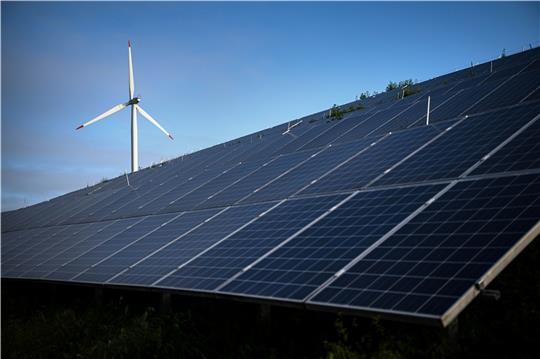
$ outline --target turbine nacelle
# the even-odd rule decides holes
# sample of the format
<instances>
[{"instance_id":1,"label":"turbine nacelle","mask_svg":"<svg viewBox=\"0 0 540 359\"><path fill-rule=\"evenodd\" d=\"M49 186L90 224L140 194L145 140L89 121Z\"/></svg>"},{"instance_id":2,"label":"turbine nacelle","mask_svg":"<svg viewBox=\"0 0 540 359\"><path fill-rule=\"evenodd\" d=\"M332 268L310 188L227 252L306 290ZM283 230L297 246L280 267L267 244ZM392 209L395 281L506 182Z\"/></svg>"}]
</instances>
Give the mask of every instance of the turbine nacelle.
<instances>
[{"instance_id":1,"label":"turbine nacelle","mask_svg":"<svg viewBox=\"0 0 540 359\"><path fill-rule=\"evenodd\" d=\"M136 172L139 168L138 163L138 141L137 118L137 112L161 131L173 141L173 136L169 133L151 116L138 105L141 99L139 96L134 96L134 81L132 60L131 51L131 44L128 40L128 50L129 90L129 100L128 102L117 105L100 115L80 126L76 128L78 130L105 118L130 106L132 107L131 116L131 137L132 141L131 152L131 162L132 172Z\"/></svg>"},{"instance_id":2,"label":"turbine nacelle","mask_svg":"<svg viewBox=\"0 0 540 359\"><path fill-rule=\"evenodd\" d=\"M139 103L141 99L140 97L135 97L131 99L127 104L130 105L135 105Z\"/></svg>"}]
</instances>

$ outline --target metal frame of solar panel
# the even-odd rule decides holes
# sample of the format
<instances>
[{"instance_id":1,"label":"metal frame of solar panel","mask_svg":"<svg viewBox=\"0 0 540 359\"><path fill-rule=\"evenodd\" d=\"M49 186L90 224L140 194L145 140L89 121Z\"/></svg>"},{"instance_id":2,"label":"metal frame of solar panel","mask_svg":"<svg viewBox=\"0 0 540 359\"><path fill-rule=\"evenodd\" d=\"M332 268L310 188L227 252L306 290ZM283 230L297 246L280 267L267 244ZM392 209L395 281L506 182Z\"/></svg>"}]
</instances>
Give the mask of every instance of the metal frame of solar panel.
<instances>
[{"instance_id":1,"label":"metal frame of solar panel","mask_svg":"<svg viewBox=\"0 0 540 359\"><path fill-rule=\"evenodd\" d=\"M329 122L324 111L284 124L86 188L22 209L2 213L2 278L16 280L40 280L166 290L199 295L211 295L367 315L446 326L540 233L540 121L539 80L540 49L535 49L475 66L417 84L420 92L406 98L400 89L341 106L361 109ZM425 126L427 96L431 96L430 126Z\"/></svg>"}]
</instances>

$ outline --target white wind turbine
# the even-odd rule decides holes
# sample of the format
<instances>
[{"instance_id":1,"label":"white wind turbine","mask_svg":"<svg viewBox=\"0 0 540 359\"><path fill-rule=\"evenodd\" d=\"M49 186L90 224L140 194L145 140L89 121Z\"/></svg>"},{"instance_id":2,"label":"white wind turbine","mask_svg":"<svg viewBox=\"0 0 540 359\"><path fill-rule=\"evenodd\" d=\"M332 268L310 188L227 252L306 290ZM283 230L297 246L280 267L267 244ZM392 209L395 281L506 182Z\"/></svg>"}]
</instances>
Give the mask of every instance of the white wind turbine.
<instances>
[{"instance_id":1,"label":"white wind turbine","mask_svg":"<svg viewBox=\"0 0 540 359\"><path fill-rule=\"evenodd\" d=\"M169 133L151 116L138 105L141 99L140 97L134 97L134 81L131 48L131 44L128 40L128 55L129 77L129 101L115 106L102 114L83 124L76 128L76 131L84 127L88 126L130 106L131 106L131 168L132 172L136 172L139 168L138 163L138 140L137 117L137 111L145 118L159 129L173 141L173 136Z\"/></svg>"}]
</instances>

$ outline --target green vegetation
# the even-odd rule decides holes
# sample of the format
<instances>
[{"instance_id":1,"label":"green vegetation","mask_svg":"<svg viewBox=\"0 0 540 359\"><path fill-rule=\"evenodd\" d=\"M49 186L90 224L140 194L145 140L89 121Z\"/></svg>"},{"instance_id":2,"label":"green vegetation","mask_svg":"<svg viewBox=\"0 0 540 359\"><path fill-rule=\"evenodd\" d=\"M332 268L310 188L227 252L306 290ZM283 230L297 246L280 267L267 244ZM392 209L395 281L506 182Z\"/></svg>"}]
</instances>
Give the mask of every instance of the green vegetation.
<instances>
[{"instance_id":1,"label":"green vegetation","mask_svg":"<svg viewBox=\"0 0 540 359\"><path fill-rule=\"evenodd\" d=\"M400 92L401 98L403 98L412 95L421 91L421 89L417 84L416 86L417 81L412 79L407 79L397 82L389 81L388 86L387 84L386 91L388 92L397 89L402 89L401 94Z\"/></svg>"},{"instance_id":2,"label":"green vegetation","mask_svg":"<svg viewBox=\"0 0 540 359\"><path fill-rule=\"evenodd\" d=\"M498 300L479 297L463 312L451 327L446 329L289 308L272 307L269 315L256 304L204 298L173 296L170 312L159 311L157 294L132 291L112 291L104 297L102 307L94 303L91 288L70 286L63 288L45 284L2 282L2 358L26 359L57 358L222 358L293 359L437 358L538 358L540 331L540 265L540 241L536 240L489 287L501 291L502 297Z\"/></svg>"},{"instance_id":3,"label":"green vegetation","mask_svg":"<svg viewBox=\"0 0 540 359\"><path fill-rule=\"evenodd\" d=\"M389 82L386 87L386 92L388 92L398 88L398 84L396 82L390 81Z\"/></svg>"},{"instance_id":4,"label":"green vegetation","mask_svg":"<svg viewBox=\"0 0 540 359\"><path fill-rule=\"evenodd\" d=\"M366 92L362 92L359 97L360 100L364 100L370 97L372 97L378 95L378 93L377 91L373 91L371 94L369 91L364 91Z\"/></svg>"},{"instance_id":5,"label":"green vegetation","mask_svg":"<svg viewBox=\"0 0 540 359\"><path fill-rule=\"evenodd\" d=\"M326 118L331 120L330 121L338 120L342 119L344 114L352 112L363 109L364 107L361 103L356 106L351 105L346 108L347 109L341 109L341 107L334 104L330 110L330 113L326 115Z\"/></svg>"}]
</instances>

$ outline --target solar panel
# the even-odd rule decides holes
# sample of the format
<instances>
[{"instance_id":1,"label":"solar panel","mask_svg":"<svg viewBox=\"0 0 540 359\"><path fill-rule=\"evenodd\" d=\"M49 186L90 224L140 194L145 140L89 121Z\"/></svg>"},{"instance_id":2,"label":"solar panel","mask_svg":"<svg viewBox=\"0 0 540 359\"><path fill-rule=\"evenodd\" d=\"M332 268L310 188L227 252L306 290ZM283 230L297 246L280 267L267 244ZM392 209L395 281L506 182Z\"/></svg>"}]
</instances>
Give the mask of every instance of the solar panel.
<instances>
[{"instance_id":1,"label":"solar panel","mask_svg":"<svg viewBox=\"0 0 540 359\"><path fill-rule=\"evenodd\" d=\"M486 159L481 165L471 172L471 175L475 175L516 171L530 170L540 168L540 122L537 115L531 122L530 126L525 126L519 134L505 145L493 155Z\"/></svg>"},{"instance_id":2,"label":"solar panel","mask_svg":"<svg viewBox=\"0 0 540 359\"><path fill-rule=\"evenodd\" d=\"M202 210L204 211L188 212L180 214L170 221L163 223L160 227L146 235L142 236L121 248L110 252L108 256L102 259L94 264L84 272L77 276L77 281L103 282L106 281L135 263L149 254L170 242L178 238L199 225L203 224L205 220L209 219L218 213L220 210Z\"/></svg>"},{"instance_id":3,"label":"solar panel","mask_svg":"<svg viewBox=\"0 0 540 359\"><path fill-rule=\"evenodd\" d=\"M439 134L439 131L432 126L425 126L391 134L380 141L370 148L342 166L329 173L302 191L302 194L333 192L360 188L366 186L373 180L397 163L409 154L418 149Z\"/></svg>"},{"instance_id":4,"label":"solar panel","mask_svg":"<svg viewBox=\"0 0 540 359\"><path fill-rule=\"evenodd\" d=\"M291 236L347 197L346 195L327 196L292 200L288 200L275 208L249 225L204 253L194 258L175 271L154 284L154 286L203 290L213 290L263 254Z\"/></svg>"},{"instance_id":5,"label":"solar panel","mask_svg":"<svg viewBox=\"0 0 540 359\"><path fill-rule=\"evenodd\" d=\"M285 174L301 163L309 158L313 151L308 150L306 151L282 155L243 178L210 197L197 207L201 208L218 207L233 204L241 200L262 186L274 179Z\"/></svg>"},{"instance_id":6,"label":"solar panel","mask_svg":"<svg viewBox=\"0 0 540 359\"><path fill-rule=\"evenodd\" d=\"M147 217L137 222L130 227L114 236L109 238L88 250L65 266L62 270L75 271L76 275L72 277L75 278L95 264L104 259L113 253L123 248L133 242L143 237L160 228L161 225L171 220L179 214L165 215Z\"/></svg>"},{"instance_id":7,"label":"solar panel","mask_svg":"<svg viewBox=\"0 0 540 359\"><path fill-rule=\"evenodd\" d=\"M104 223L103 227L93 235L84 239L73 246L68 247L61 251L54 257L39 265L37 268L44 273L46 272L45 277L52 280L69 280L88 266L86 265L91 265L91 260L79 262L78 259L98 246L143 220L143 218L131 218L129 219L122 219L110 222Z\"/></svg>"},{"instance_id":8,"label":"solar panel","mask_svg":"<svg viewBox=\"0 0 540 359\"><path fill-rule=\"evenodd\" d=\"M523 105L512 108L497 111L467 118L456 124L442 136L405 161L381 178L376 181L374 185L384 185L415 182L439 179L454 178L459 176L470 167L518 130L538 114L538 106L530 105Z\"/></svg>"},{"instance_id":9,"label":"solar panel","mask_svg":"<svg viewBox=\"0 0 540 359\"><path fill-rule=\"evenodd\" d=\"M220 291L239 294L246 294L266 297L302 300L381 237L440 191L445 185L427 185L429 186L408 187L374 191L360 192L312 226L273 251L223 287Z\"/></svg>"},{"instance_id":10,"label":"solar panel","mask_svg":"<svg viewBox=\"0 0 540 359\"><path fill-rule=\"evenodd\" d=\"M489 283L489 271L501 270L505 256L512 255L511 249L522 240L528 231L534 226L538 227L540 208L540 175L526 175L520 176L471 180L458 183L369 253L364 253L344 273L340 274L309 301L314 304L354 308L397 315L409 315L430 317L447 323L454 317L460 300L470 301L475 295L466 297L467 293L479 293L474 287L482 288Z\"/></svg>"},{"instance_id":11,"label":"solar panel","mask_svg":"<svg viewBox=\"0 0 540 359\"><path fill-rule=\"evenodd\" d=\"M76 231L70 232L63 232L63 235L59 238L55 236L49 239L44 246L40 246L41 251L37 253L32 257L25 261L20 263L21 267L25 271L18 272L20 276L27 278L40 278L47 274L48 270L41 265L50 260L66 248L72 247L82 241L96 233L101 228L107 224L98 222L85 225L74 225L74 227L78 227Z\"/></svg>"},{"instance_id":12,"label":"solar panel","mask_svg":"<svg viewBox=\"0 0 540 359\"><path fill-rule=\"evenodd\" d=\"M313 140L321 134L321 132L331 127L330 123L324 122L324 123L314 126L297 138L293 138L291 142L284 146L282 148L275 152L275 154L283 154L292 152L296 151L306 144ZM283 136L288 136L287 134Z\"/></svg>"},{"instance_id":13,"label":"solar panel","mask_svg":"<svg viewBox=\"0 0 540 359\"><path fill-rule=\"evenodd\" d=\"M223 173L219 176L197 188L197 189L180 198L176 199L160 212L172 212L192 209L201 203L208 199L208 197L217 193L221 190L244 178L264 165L265 160L261 160L257 161L252 161L245 163L243 163Z\"/></svg>"},{"instance_id":14,"label":"solar panel","mask_svg":"<svg viewBox=\"0 0 540 359\"><path fill-rule=\"evenodd\" d=\"M540 70L537 71L525 72L518 75L510 79L492 93L467 111L469 113L475 113L485 111L494 108L507 106L516 104L527 97L530 94L540 85Z\"/></svg>"},{"instance_id":15,"label":"solar panel","mask_svg":"<svg viewBox=\"0 0 540 359\"><path fill-rule=\"evenodd\" d=\"M326 173L349 160L363 151L367 150L377 139L369 138L343 144L332 146L319 153L315 153L309 160L304 162L299 166L283 176L254 192L250 196L245 198L242 202L245 203L261 202L274 199L282 199L292 195L311 184L311 182L319 178Z\"/></svg>"},{"instance_id":16,"label":"solar panel","mask_svg":"<svg viewBox=\"0 0 540 359\"><path fill-rule=\"evenodd\" d=\"M319 136L316 137L301 147L302 149L306 149L317 148L324 146L332 142L346 132L350 130L357 125L363 122L368 118L374 115L373 109L367 109L360 111L355 111L353 116L347 116L337 122L334 126L323 132L319 132Z\"/></svg>"},{"instance_id":17,"label":"solar panel","mask_svg":"<svg viewBox=\"0 0 540 359\"><path fill-rule=\"evenodd\" d=\"M175 240L170 242L165 246L154 252L149 252L148 256L140 260L134 265L112 278L107 282L121 284L141 284L150 285L201 253L249 223L274 205L276 203L266 203L243 206L230 207L199 227Z\"/></svg>"},{"instance_id":18,"label":"solar panel","mask_svg":"<svg viewBox=\"0 0 540 359\"><path fill-rule=\"evenodd\" d=\"M78 224L59 227L48 233L49 235L41 237L37 240L33 241L29 246L27 246L10 260L6 262L6 270L4 274L9 277L17 277L23 274L34 265L35 261L40 260L40 255L52 246L59 242L69 239L76 235L91 224Z\"/></svg>"},{"instance_id":19,"label":"solar panel","mask_svg":"<svg viewBox=\"0 0 540 359\"><path fill-rule=\"evenodd\" d=\"M522 102L529 101L535 101L540 99L540 86L538 86L534 91L529 94L526 98L522 100Z\"/></svg>"},{"instance_id":20,"label":"solar panel","mask_svg":"<svg viewBox=\"0 0 540 359\"><path fill-rule=\"evenodd\" d=\"M493 80L474 87L468 88L461 91L453 96L446 102L434 110L430 114L430 122L434 122L446 120L458 117L466 112L466 110L475 104L494 90L498 86L502 84L504 80Z\"/></svg>"},{"instance_id":21,"label":"solar panel","mask_svg":"<svg viewBox=\"0 0 540 359\"><path fill-rule=\"evenodd\" d=\"M398 103L389 108L376 113L365 120L335 140L335 143L343 143L356 140L362 138L366 136L376 129L383 123L387 121L391 121L394 117L407 110L411 105L410 103L402 104L403 103Z\"/></svg>"}]
</instances>

